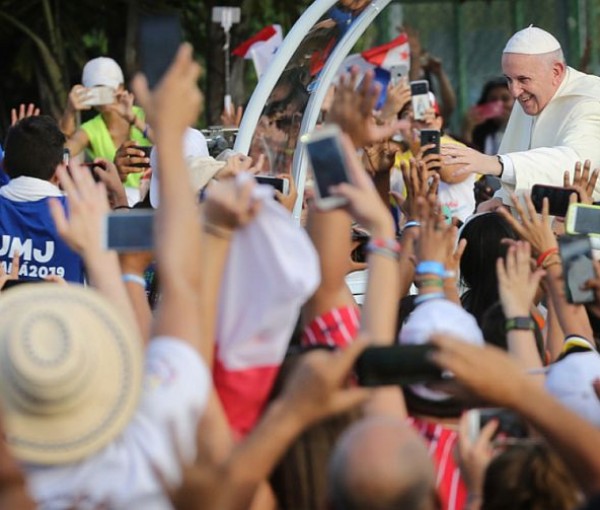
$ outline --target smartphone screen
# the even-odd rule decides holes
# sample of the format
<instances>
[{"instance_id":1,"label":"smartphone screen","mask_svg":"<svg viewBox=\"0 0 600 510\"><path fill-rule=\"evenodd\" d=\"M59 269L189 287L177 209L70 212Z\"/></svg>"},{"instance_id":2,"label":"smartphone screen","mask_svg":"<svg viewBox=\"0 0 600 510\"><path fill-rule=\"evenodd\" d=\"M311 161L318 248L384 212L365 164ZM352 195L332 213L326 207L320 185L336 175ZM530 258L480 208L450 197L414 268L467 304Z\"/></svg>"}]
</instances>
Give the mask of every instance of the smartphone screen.
<instances>
[{"instance_id":1,"label":"smartphone screen","mask_svg":"<svg viewBox=\"0 0 600 510\"><path fill-rule=\"evenodd\" d=\"M593 263L591 242L586 235L576 235L574 236L563 236L559 238L559 248L562 261L567 301L574 304L594 302L595 298L593 290L587 290L582 288L587 281L596 277Z\"/></svg>"},{"instance_id":2,"label":"smartphone screen","mask_svg":"<svg viewBox=\"0 0 600 510\"><path fill-rule=\"evenodd\" d=\"M529 433L525 420L518 414L508 409L502 408L478 408L470 411L468 416L469 426L469 435L474 442L480 434L481 429L485 427L490 421L495 420L499 423L494 437L502 436L507 438L520 439L528 437Z\"/></svg>"},{"instance_id":3,"label":"smartphone screen","mask_svg":"<svg viewBox=\"0 0 600 510\"><path fill-rule=\"evenodd\" d=\"M368 347L358 358L355 365L355 370L360 386L403 385L408 385L443 380L441 369L430 361L428 355L435 347L431 345L395 345L382 347Z\"/></svg>"},{"instance_id":4,"label":"smartphone screen","mask_svg":"<svg viewBox=\"0 0 600 510\"><path fill-rule=\"evenodd\" d=\"M576 213L574 227L574 232L581 234L600 234L600 207L578 207L575 209Z\"/></svg>"},{"instance_id":5,"label":"smartphone screen","mask_svg":"<svg viewBox=\"0 0 600 510\"><path fill-rule=\"evenodd\" d=\"M329 136L309 141L306 145L308 155L311 162L315 180L318 188L318 194L321 199L330 197L329 187L345 182L349 182L346 161L340 142L337 135L333 134Z\"/></svg>"},{"instance_id":6,"label":"smartphone screen","mask_svg":"<svg viewBox=\"0 0 600 510\"><path fill-rule=\"evenodd\" d=\"M420 130L420 143L422 148L426 145L435 144L435 147L431 148L424 152L423 156L426 156L430 154L440 154L440 131L436 130Z\"/></svg>"},{"instance_id":7,"label":"smartphone screen","mask_svg":"<svg viewBox=\"0 0 600 510\"><path fill-rule=\"evenodd\" d=\"M552 216L565 217L569 206L570 198L571 194L576 193L572 190L560 187L541 185L533 185L531 193L531 198L534 206L537 212L542 212L543 198L547 196L549 203L549 214Z\"/></svg>"},{"instance_id":8,"label":"smartphone screen","mask_svg":"<svg viewBox=\"0 0 600 510\"><path fill-rule=\"evenodd\" d=\"M416 120L420 120L425 118L425 111L432 107L429 95L429 86L427 81L423 80L410 82L411 93L411 97L413 112L413 118Z\"/></svg>"},{"instance_id":9,"label":"smartphone screen","mask_svg":"<svg viewBox=\"0 0 600 510\"><path fill-rule=\"evenodd\" d=\"M108 214L106 218L105 237L105 246L109 249L113 249L119 252L138 251L147 251L152 250L154 237L153 229L154 215L154 210L144 209L121 212L113 212Z\"/></svg>"},{"instance_id":10,"label":"smartphone screen","mask_svg":"<svg viewBox=\"0 0 600 510\"><path fill-rule=\"evenodd\" d=\"M149 87L153 88L159 81L172 62L182 41L182 31L179 17L175 15L163 15L161 16L150 16L141 18L138 33L138 56L140 69L146 77Z\"/></svg>"}]
</instances>

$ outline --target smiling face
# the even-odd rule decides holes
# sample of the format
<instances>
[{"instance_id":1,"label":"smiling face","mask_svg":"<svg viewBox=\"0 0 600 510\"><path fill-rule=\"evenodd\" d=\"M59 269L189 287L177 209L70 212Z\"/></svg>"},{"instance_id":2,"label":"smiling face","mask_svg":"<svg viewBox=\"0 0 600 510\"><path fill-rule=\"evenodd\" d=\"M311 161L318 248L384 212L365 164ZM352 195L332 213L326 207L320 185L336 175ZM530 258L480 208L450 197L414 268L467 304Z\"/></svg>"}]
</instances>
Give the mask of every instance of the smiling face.
<instances>
[{"instance_id":1,"label":"smiling face","mask_svg":"<svg viewBox=\"0 0 600 510\"><path fill-rule=\"evenodd\" d=\"M565 75L565 64L552 54L534 55L529 55L513 53L505 53L502 58L503 71L508 81L510 93L519 103L527 115L538 115L550 101L559 87Z\"/></svg>"}]
</instances>

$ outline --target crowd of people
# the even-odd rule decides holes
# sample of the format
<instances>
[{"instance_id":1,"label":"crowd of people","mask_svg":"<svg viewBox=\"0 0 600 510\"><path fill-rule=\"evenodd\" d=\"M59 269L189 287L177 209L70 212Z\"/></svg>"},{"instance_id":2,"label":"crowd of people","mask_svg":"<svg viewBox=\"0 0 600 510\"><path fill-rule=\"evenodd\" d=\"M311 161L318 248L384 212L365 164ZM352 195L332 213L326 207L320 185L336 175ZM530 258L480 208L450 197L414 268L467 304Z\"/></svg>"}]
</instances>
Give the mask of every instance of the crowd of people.
<instances>
[{"instance_id":1,"label":"crowd of people","mask_svg":"<svg viewBox=\"0 0 600 510\"><path fill-rule=\"evenodd\" d=\"M324 211L307 199L301 225L291 217L298 197L292 176L287 193L256 182L264 160L228 151L214 159L195 125L204 105L191 45L183 44L160 82L150 91L144 75L136 75L127 91L121 68L105 56L88 62L59 123L30 105L14 110L1 164L7 180L0 188L0 425L0 509L113 509L567 510L600 508L600 320L600 263L585 285L595 299L585 306L568 300L557 237L564 232L564 219L550 217L548 198L538 214L529 196L533 184L553 184L573 191L572 199L591 205L600 191L600 78L568 68L556 38L532 26L511 37L502 55L503 78L486 83L478 106L467 115L464 134L443 134L441 154L420 146L418 134L423 129L445 130L444 119L454 107L448 85L440 106L434 96L424 119L414 119L408 83L391 84L382 110L374 110L380 92L369 71L361 79L356 68L338 82L321 122L337 125L349 179L328 190L346 205ZM115 252L105 245L107 214L127 215L138 209L154 209L154 250ZM429 378L398 384L367 385L359 375L360 362L373 352L390 359L420 352ZM365 301L359 307L346 283L347 273L368 267ZM95 117L79 125L79 112L90 108L95 87L113 90ZM87 165L72 158L87 150ZM390 363L380 363L381 373L390 375ZM362 243L366 259L354 257ZM492 408L487 424L482 408Z\"/></svg>"}]
</instances>

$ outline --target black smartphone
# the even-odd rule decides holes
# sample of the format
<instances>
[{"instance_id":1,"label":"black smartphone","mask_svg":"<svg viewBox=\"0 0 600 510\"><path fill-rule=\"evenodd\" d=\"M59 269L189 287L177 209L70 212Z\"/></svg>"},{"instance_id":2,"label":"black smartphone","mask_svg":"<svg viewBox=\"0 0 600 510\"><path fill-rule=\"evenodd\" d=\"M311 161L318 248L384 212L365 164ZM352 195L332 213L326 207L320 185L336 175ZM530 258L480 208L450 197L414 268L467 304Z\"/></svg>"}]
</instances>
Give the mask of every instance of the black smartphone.
<instances>
[{"instance_id":1,"label":"black smartphone","mask_svg":"<svg viewBox=\"0 0 600 510\"><path fill-rule=\"evenodd\" d=\"M316 183L315 189L316 193L315 202L319 209L327 210L343 206L348 202L345 198L330 195L329 187L346 182L350 182L348 165L341 140L341 132L338 126L330 125L304 136L303 138L311 165Z\"/></svg>"},{"instance_id":2,"label":"black smartphone","mask_svg":"<svg viewBox=\"0 0 600 510\"><path fill-rule=\"evenodd\" d=\"M587 290L582 288L587 281L596 277L593 261L591 243L589 237L585 235L568 235L559 237L559 249L562 262L567 302L577 304L590 303L595 300L594 290Z\"/></svg>"},{"instance_id":3,"label":"black smartphone","mask_svg":"<svg viewBox=\"0 0 600 510\"><path fill-rule=\"evenodd\" d=\"M423 155L424 157L430 154L440 154L440 130L433 130L425 129L420 131L420 141L421 147L432 144L436 146L425 151Z\"/></svg>"},{"instance_id":4,"label":"black smartphone","mask_svg":"<svg viewBox=\"0 0 600 510\"><path fill-rule=\"evenodd\" d=\"M549 201L549 214L552 216L565 217L569 206L571 194L576 193L575 191L567 188L537 184L532 187L531 196L532 202L537 212L542 213L543 198L547 197Z\"/></svg>"},{"instance_id":5,"label":"black smartphone","mask_svg":"<svg viewBox=\"0 0 600 510\"><path fill-rule=\"evenodd\" d=\"M522 439L529 436L527 425L524 419L518 414L508 409L502 408L479 408L468 411L469 435L472 441L476 440L480 434L481 429L487 425L490 421L495 420L499 423L494 437L501 436L516 439Z\"/></svg>"},{"instance_id":6,"label":"black smartphone","mask_svg":"<svg viewBox=\"0 0 600 510\"><path fill-rule=\"evenodd\" d=\"M289 182L287 179L270 176L255 176L255 180L260 184L268 185L279 191L284 195L289 195Z\"/></svg>"},{"instance_id":7,"label":"black smartphone","mask_svg":"<svg viewBox=\"0 0 600 510\"><path fill-rule=\"evenodd\" d=\"M152 150L152 146L134 146L133 148L144 152L144 156L142 157L149 158L150 158L151 150ZM134 163L130 165L131 167L140 168L147 168L151 167L149 163Z\"/></svg>"},{"instance_id":8,"label":"black smartphone","mask_svg":"<svg viewBox=\"0 0 600 510\"><path fill-rule=\"evenodd\" d=\"M171 64L177 52L182 41L182 30L179 16L170 14L157 16L145 16L140 19L138 30L138 40L137 55L139 68L145 75L151 89L158 83Z\"/></svg>"},{"instance_id":9,"label":"black smartphone","mask_svg":"<svg viewBox=\"0 0 600 510\"><path fill-rule=\"evenodd\" d=\"M151 209L135 209L133 210L111 212L105 218L103 233L103 241L105 248L115 250L119 252L142 251L149 251L153 249L154 241L154 215L155 211Z\"/></svg>"},{"instance_id":10,"label":"black smartphone","mask_svg":"<svg viewBox=\"0 0 600 510\"><path fill-rule=\"evenodd\" d=\"M429 360L429 353L436 348L432 345L397 345L381 347L369 347L360 355L355 364L355 371L360 386L406 385L446 380L442 376L442 370Z\"/></svg>"}]
</instances>

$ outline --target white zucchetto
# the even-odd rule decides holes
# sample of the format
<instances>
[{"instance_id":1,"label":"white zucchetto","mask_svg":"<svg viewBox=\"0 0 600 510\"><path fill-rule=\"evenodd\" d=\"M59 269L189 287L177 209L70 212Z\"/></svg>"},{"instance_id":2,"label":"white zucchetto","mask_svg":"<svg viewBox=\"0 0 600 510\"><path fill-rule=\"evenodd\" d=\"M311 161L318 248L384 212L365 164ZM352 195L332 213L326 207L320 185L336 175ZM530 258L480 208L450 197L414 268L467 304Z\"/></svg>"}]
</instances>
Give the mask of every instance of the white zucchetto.
<instances>
[{"instance_id":1,"label":"white zucchetto","mask_svg":"<svg viewBox=\"0 0 600 510\"><path fill-rule=\"evenodd\" d=\"M560 43L552 34L542 29L530 25L530 26L515 33L509 40L504 48L503 53L510 53L534 55L550 53L561 49Z\"/></svg>"}]
</instances>

